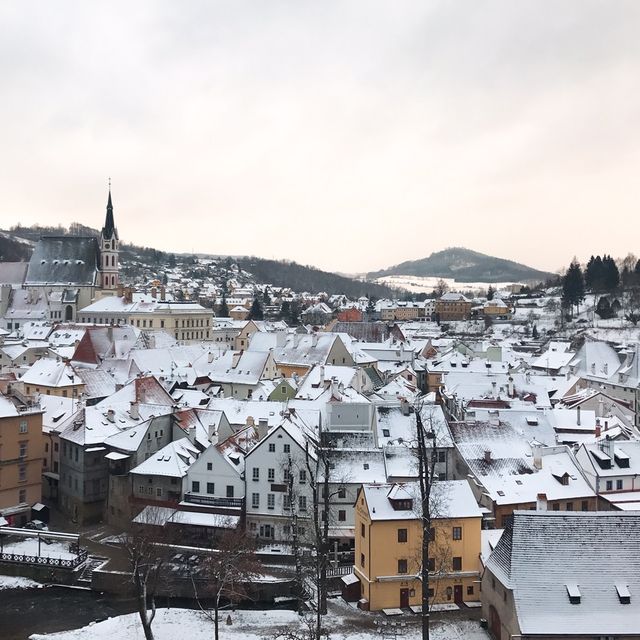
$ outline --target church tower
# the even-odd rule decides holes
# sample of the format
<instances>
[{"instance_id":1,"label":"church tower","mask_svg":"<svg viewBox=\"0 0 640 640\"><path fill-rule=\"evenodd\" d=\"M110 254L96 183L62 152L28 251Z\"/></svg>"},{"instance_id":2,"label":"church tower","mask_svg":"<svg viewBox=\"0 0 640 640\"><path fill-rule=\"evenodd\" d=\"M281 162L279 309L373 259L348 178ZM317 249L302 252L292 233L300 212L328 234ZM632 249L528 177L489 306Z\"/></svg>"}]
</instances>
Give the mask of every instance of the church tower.
<instances>
[{"instance_id":1,"label":"church tower","mask_svg":"<svg viewBox=\"0 0 640 640\"><path fill-rule=\"evenodd\" d=\"M119 240L117 230L114 223L113 209L110 186L109 185L108 201L107 206L105 223L102 229L100 237L100 268L101 288L104 290L116 290L119 284L119 262L118 258L119 250Z\"/></svg>"}]
</instances>

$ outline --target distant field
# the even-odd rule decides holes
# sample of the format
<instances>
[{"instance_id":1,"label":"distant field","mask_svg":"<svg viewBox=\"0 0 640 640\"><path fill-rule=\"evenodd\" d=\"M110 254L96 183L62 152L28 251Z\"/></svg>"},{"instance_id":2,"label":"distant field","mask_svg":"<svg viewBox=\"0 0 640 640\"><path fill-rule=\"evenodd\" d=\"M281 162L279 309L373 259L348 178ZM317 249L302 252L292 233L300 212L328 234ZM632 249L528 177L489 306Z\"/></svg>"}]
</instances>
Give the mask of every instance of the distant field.
<instances>
[{"instance_id":1,"label":"distant field","mask_svg":"<svg viewBox=\"0 0 640 640\"><path fill-rule=\"evenodd\" d=\"M458 282L454 279L450 278L426 277L395 275L378 278L375 282L396 288L403 288L413 293L432 293L437 287L438 281L443 280L448 284L450 290L456 291L467 291L471 290L476 291L485 290L491 285L494 289L499 290L515 284L524 284L517 282L503 282L497 283L475 282L471 283L467 282Z\"/></svg>"}]
</instances>

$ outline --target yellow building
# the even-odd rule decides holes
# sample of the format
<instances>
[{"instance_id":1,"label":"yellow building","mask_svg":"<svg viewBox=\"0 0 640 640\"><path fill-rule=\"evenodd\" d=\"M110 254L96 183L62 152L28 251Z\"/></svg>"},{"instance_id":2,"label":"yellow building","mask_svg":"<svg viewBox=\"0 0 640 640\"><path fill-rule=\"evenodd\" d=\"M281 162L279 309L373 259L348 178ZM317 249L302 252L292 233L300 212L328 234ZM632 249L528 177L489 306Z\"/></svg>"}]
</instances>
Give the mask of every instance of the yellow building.
<instances>
[{"instance_id":1,"label":"yellow building","mask_svg":"<svg viewBox=\"0 0 640 640\"><path fill-rule=\"evenodd\" d=\"M20 410L5 396L0 395L0 515L11 525L21 526L30 519L31 506L41 501L41 477L43 462L43 453L42 410L39 406L25 407Z\"/></svg>"},{"instance_id":2,"label":"yellow building","mask_svg":"<svg viewBox=\"0 0 640 640\"><path fill-rule=\"evenodd\" d=\"M84 390L85 385L72 366L63 360L48 358L42 358L34 363L25 373L20 380L24 393L29 396L36 394L56 396L67 398L78 398Z\"/></svg>"},{"instance_id":3,"label":"yellow building","mask_svg":"<svg viewBox=\"0 0 640 640\"><path fill-rule=\"evenodd\" d=\"M361 596L371 611L390 608L404 608L421 605L422 593L420 576L421 560L422 526L418 516L419 502L419 490L417 484L399 484L364 485L358 493L355 512L355 559L354 572L361 584ZM467 481L443 481L434 484L432 495L433 527L431 531L429 596L431 604L474 602L479 601L481 533L481 513Z\"/></svg>"}]
</instances>

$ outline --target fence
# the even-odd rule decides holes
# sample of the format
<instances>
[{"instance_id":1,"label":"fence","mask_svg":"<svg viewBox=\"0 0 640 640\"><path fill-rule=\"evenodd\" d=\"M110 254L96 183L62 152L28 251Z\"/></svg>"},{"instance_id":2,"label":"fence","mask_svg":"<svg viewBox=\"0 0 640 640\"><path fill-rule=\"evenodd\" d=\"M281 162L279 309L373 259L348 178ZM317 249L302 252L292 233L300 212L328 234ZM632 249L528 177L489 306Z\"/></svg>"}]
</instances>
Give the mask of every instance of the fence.
<instances>
[{"instance_id":1,"label":"fence","mask_svg":"<svg viewBox=\"0 0 640 640\"><path fill-rule=\"evenodd\" d=\"M76 557L67 559L63 558L58 558L28 554L19 554L4 552L0 552L0 561L5 562L42 566L59 567L63 568L74 569L86 560L88 554L87 550L80 549Z\"/></svg>"}]
</instances>

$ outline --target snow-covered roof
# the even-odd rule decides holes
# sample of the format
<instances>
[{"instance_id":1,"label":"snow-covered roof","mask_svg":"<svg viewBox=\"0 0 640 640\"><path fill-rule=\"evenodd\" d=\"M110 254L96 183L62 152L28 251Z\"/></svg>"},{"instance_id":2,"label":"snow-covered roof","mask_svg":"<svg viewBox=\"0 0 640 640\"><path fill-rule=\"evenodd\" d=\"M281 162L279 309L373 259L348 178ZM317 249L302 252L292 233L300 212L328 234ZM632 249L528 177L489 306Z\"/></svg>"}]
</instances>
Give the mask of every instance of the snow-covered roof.
<instances>
[{"instance_id":1,"label":"snow-covered roof","mask_svg":"<svg viewBox=\"0 0 640 640\"><path fill-rule=\"evenodd\" d=\"M197 458L199 453L198 449L185 437L170 443L152 455L146 460L129 472L134 475L144 475L159 476L181 478L185 476L189 468Z\"/></svg>"},{"instance_id":2,"label":"snow-covered roof","mask_svg":"<svg viewBox=\"0 0 640 640\"><path fill-rule=\"evenodd\" d=\"M640 555L637 551L637 540L640 535L640 512L614 512L516 511L487 563L487 568L508 588L512 589L520 632L524 635L574 637L635 636L640 628L640 607L636 601L640 596ZM623 604L616 585L623 585L631 595L630 604ZM579 603L571 603L568 591L569 586L579 592Z\"/></svg>"}]
</instances>

